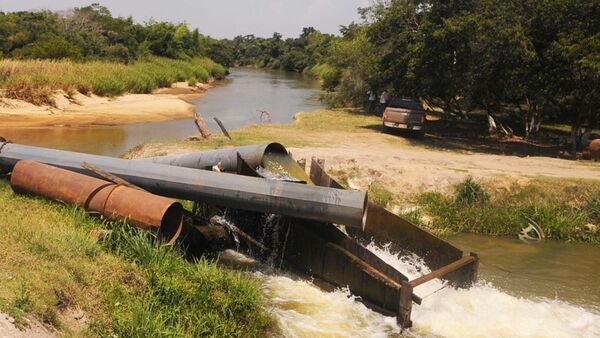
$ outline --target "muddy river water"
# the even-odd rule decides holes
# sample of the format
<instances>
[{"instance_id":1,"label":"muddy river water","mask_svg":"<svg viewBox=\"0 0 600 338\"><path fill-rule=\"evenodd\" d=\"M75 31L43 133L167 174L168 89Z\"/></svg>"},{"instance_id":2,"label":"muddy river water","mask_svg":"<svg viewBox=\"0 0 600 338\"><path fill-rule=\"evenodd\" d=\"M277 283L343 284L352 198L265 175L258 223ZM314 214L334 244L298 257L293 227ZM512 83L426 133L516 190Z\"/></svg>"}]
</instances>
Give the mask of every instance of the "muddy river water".
<instances>
[{"instance_id":1,"label":"muddy river water","mask_svg":"<svg viewBox=\"0 0 600 338\"><path fill-rule=\"evenodd\" d=\"M459 235L448 239L464 250L477 251L481 256L480 283L468 290L457 290L447 287L439 280L417 287L414 292L424 298L422 306L414 306L413 313L414 328L403 334L407 336L430 337L444 336L451 337L600 337L600 246L557 242L525 243L516 239L496 238L472 235ZM285 336L300 337L336 336L341 337L380 337L401 335L394 318L386 317L367 309L346 290L342 289L332 292L321 291L310 282L267 267L258 267L253 274L262 280L268 304ZM211 117L218 116L229 130L262 121L260 110L268 111L272 122L290 123L295 112L313 110L322 106L317 99L320 93L317 83L300 75L244 69L233 69L228 80L195 102L212 130L219 130ZM116 156L142 142L183 138L197 133L191 119L121 126L78 128L45 128L10 130L0 128L0 134L19 143L107 155ZM423 265L416 257L399 257L385 248L370 245L371 250L412 279L419 276L417 267ZM239 260L253 260L234 252L228 252ZM428 271L423 266L421 273Z\"/></svg>"},{"instance_id":2,"label":"muddy river water","mask_svg":"<svg viewBox=\"0 0 600 338\"><path fill-rule=\"evenodd\" d=\"M227 129L236 129L247 125L260 123L269 120L273 123L291 123L295 113L312 111L323 106L319 99L321 93L319 83L306 76L282 71L268 71L240 68L234 68L226 80L212 88L202 97L192 102L196 105L196 111L202 114L211 131L221 131L212 117L218 117ZM192 118L172 121L145 123L115 126L67 127L14 129L3 128L0 121L0 135L17 143L111 156L117 156L139 144L146 142L179 139L198 134ZM267 111L269 115L264 113L261 120L261 111Z\"/></svg>"}]
</instances>

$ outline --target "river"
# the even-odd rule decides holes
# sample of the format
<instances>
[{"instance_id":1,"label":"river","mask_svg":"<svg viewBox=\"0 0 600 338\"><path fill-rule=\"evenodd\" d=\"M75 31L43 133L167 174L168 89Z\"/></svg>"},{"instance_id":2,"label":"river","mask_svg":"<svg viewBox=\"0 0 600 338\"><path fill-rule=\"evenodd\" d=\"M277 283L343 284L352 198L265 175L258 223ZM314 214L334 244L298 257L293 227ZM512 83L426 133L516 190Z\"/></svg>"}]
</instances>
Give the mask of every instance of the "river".
<instances>
[{"instance_id":1,"label":"river","mask_svg":"<svg viewBox=\"0 0 600 338\"><path fill-rule=\"evenodd\" d=\"M206 95L192 102L196 105L196 111L202 114L212 132L220 130L213 117L218 117L228 129L240 128L249 124L261 123L261 110L269 112L272 123L291 123L296 112L311 111L323 107L319 99L321 93L319 83L306 76L290 72L257 70L245 68L233 68L227 79L207 91ZM139 144L147 142L180 139L199 134L191 118L171 121L110 126L68 127L7 129L0 128L0 135L16 143L111 156L118 156ZM266 114L262 120L266 121Z\"/></svg>"},{"instance_id":2,"label":"river","mask_svg":"<svg viewBox=\"0 0 600 338\"><path fill-rule=\"evenodd\" d=\"M573 244L551 241L536 243L525 243L515 239L490 237L468 234L450 237L449 241L465 250L473 250L479 253L481 260L479 282L468 290L453 289L437 279L415 288L415 293L424 299L422 305L413 305L413 327L402 335L393 317L386 317L369 310L344 289L333 292L323 292L309 282L290 275L255 273L262 281L269 300L269 305L285 335L295 337L384 337L388 336L435 337L600 337L600 247L586 244ZM399 256L385 248L370 244L368 248L412 280L430 271L417 257Z\"/></svg>"},{"instance_id":3,"label":"river","mask_svg":"<svg viewBox=\"0 0 600 338\"><path fill-rule=\"evenodd\" d=\"M489 336L506 337L600 337L600 247L596 246L548 241L540 243L523 243L516 239L496 238L473 235L459 235L448 239L464 250L474 250L481 256L480 283L468 290L457 290L447 287L440 281L433 281L417 288L415 292L424 299L422 306L414 305L413 316L415 327L405 334L411 336L485 337ZM353 337L381 337L400 335L394 318L385 317L366 308L344 289L333 292L321 291L310 282L267 267L259 267L254 274L262 280L269 310L273 312L285 336L309 337L322 336ZM218 116L227 128L233 129L261 122L259 109L270 112L272 123L290 123L295 112L312 110L322 107L317 98L320 94L318 83L300 75L281 72L246 69L232 69L229 79L209 90L207 94L194 102L213 132L219 129L212 119ZM118 126L104 126L81 128L41 128L12 130L0 129L0 134L20 143L106 155L117 156L136 145L145 142L184 138L197 133L191 118L176 121ZM370 249L411 278L418 277L415 267L423 264L415 257L399 257L385 248L370 245ZM250 257L237 258L252 261Z\"/></svg>"}]
</instances>

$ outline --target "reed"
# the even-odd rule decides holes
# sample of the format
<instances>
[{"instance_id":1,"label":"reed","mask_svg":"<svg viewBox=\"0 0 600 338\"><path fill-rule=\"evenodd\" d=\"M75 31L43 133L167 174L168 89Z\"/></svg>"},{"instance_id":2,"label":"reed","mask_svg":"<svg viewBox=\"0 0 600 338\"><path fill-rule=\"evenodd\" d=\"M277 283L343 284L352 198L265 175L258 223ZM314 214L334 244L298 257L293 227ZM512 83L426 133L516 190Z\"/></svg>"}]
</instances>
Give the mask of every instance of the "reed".
<instances>
[{"instance_id":1,"label":"reed","mask_svg":"<svg viewBox=\"0 0 600 338\"><path fill-rule=\"evenodd\" d=\"M64 91L67 95L72 95L78 92L86 95L95 94L101 96L115 96L127 93L148 93L157 88L170 86L174 82L190 82L194 81L207 82L210 78L221 79L227 74L225 68L209 59L197 57L185 60L180 60L156 57L150 57L130 64L102 61L94 61L79 63L67 60L20 60L6 59L0 60L0 97L22 100L38 105L55 105L53 95L60 90Z\"/></svg>"}]
</instances>

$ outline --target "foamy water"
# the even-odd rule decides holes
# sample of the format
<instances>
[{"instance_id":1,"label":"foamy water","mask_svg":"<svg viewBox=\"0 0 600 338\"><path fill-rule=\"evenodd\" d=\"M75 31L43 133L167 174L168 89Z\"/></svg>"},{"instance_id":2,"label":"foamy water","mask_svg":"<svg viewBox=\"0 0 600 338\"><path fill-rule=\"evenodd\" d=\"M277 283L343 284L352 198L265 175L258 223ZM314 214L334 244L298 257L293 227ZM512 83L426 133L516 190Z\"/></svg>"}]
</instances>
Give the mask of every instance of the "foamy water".
<instances>
[{"instance_id":1,"label":"foamy water","mask_svg":"<svg viewBox=\"0 0 600 338\"><path fill-rule=\"evenodd\" d=\"M489 283L481 282L469 289L456 289L447 287L435 292L445 286L441 280L435 280L415 288L414 292L424 298L421 306L414 304L412 316L414 326L411 330L414 334L423 336L434 335L449 337L600 337L600 314L558 300L542 299L526 299L509 295L495 288ZM366 247L385 261L412 279L418 277L417 268L422 268L422 274L429 272L421 260L415 257L400 257L389 251L387 247L380 248L372 243Z\"/></svg>"},{"instance_id":2,"label":"foamy water","mask_svg":"<svg viewBox=\"0 0 600 338\"><path fill-rule=\"evenodd\" d=\"M488 283L482 282L467 290L448 288L438 279L415 288L415 293L424 298L422 305L413 305L413 318L414 327L404 334L410 336L441 337L600 337L600 314L559 300L518 298L498 290ZM299 280L287 276L256 273L262 280L270 308L280 326L282 334L287 337L377 337L398 336L401 332L394 318L381 315L368 309L346 290L324 292L308 281ZM419 258L408 256L400 257L389 251L388 247L381 247L371 244L367 247L385 261L412 279L430 271Z\"/></svg>"},{"instance_id":3,"label":"foamy water","mask_svg":"<svg viewBox=\"0 0 600 338\"><path fill-rule=\"evenodd\" d=\"M290 337L387 337L394 334L398 334L400 330L396 323L396 318L386 317L370 310L352 296L348 290L337 290L333 292L324 292L308 281L297 280L284 276L265 276L264 285L265 293L270 301L271 310L275 317L284 336Z\"/></svg>"}]
</instances>

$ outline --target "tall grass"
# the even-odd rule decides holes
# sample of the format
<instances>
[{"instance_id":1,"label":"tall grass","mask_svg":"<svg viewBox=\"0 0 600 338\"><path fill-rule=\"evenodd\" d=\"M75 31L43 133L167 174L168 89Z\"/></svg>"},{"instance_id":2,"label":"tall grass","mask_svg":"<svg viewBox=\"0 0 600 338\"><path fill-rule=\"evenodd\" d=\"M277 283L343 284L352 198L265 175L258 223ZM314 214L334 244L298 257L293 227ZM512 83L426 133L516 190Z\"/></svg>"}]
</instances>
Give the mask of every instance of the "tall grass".
<instances>
[{"instance_id":1,"label":"tall grass","mask_svg":"<svg viewBox=\"0 0 600 338\"><path fill-rule=\"evenodd\" d=\"M238 273L222 271L213 263L203 259L193 262L186 261L179 247L169 247L155 243L143 231L113 223L110 234L103 241L104 247L109 251L138 266L144 271L145 281L143 289L131 289L114 282L109 289L105 301L112 318L112 334L125 337L137 336L142 337L201 337L205 336L224 337L251 337L265 334L265 328L270 324L270 318L260 310L263 301L259 285ZM100 334L104 330L99 326Z\"/></svg>"},{"instance_id":2,"label":"tall grass","mask_svg":"<svg viewBox=\"0 0 600 338\"><path fill-rule=\"evenodd\" d=\"M524 187L516 186L509 191L502 191L492 195L485 191L483 187L471 179L458 183L454 196L446 196L437 192L424 192L418 198L418 203L431 218L428 228L445 232L470 232L491 235L516 237L520 230L528 225L524 216L531 218L541 226L547 237L558 240L600 243L600 231L588 224L598 225L600 218L600 186L596 183L580 181L536 180Z\"/></svg>"},{"instance_id":3,"label":"tall grass","mask_svg":"<svg viewBox=\"0 0 600 338\"><path fill-rule=\"evenodd\" d=\"M185 260L179 248L170 248L153 243L146 234L118 223L106 224L88 215L81 209L42 199L14 194L5 180L0 179L0 290L0 310L13 316L19 326L27 326L26 317L34 317L67 336L134 337L168 337L233 336L242 337L263 336L270 325L270 317L264 312L261 289L256 281L239 273L218 268L213 262L202 260L195 262ZM73 318L64 318L71 308L84 310L87 321L82 327L69 326ZM110 234L99 243L89 233L94 228L110 229Z\"/></svg>"},{"instance_id":4,"label":"tall grass","mask_svg":"<svg viewBox=\"0 0 600 338\"><path fill-rule=\"evenodd\" d=\"M114 96L126 93L148 93L157 88L170 86L173 82L190 81L207 82L211 77L219 79L224 77L226 72L225 68L209 59L197 57L187 60L179 60L156 57L152 57L128 65L114 62L96 61L81 63L65 60L14 60L6 59L0 60L0 87L3 97L24 100L37 105L53 105L53 93L58 90L62 90L68 94L79 92L86 95L91 93L101 96Z\"/></svg>"}]
</instances>

